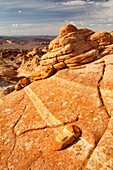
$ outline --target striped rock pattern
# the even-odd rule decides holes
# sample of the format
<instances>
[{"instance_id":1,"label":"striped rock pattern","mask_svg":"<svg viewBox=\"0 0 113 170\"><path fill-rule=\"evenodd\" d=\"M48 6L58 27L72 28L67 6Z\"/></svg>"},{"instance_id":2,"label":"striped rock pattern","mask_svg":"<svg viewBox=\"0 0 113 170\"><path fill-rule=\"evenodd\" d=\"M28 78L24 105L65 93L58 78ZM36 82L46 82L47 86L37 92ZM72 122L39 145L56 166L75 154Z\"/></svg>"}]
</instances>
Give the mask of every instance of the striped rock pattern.
<instances>
[{"instance_id":1,"label":"striped rock pattern","mask_svg":"<svg viewBox=\"0 0 113 170\"><path fill-rule=\"evenodd\" d=\"M49 77L49 76L54 74L56 69L56 71L57 71L64 68L71 68L83 65L87 63L89 63L102 57L108 54L112 54L113 52L113 32L108 32L104 31L100 32L95 32L86 28L80 29L77 28L73 25L69 24L65 24L60 30L59 36L54 39L54 40L50 42L48 52L41 57L40 66L40 71L36 70L35 69L33 75L31 74L32 79L34 80ZM48 66L51 71L51 72L52 73L48 72ZM45 75L44 73L43 69L44 71L45 69Z\"/></svg>"},{"instance_id":2,"label":"striped rock pattern","mask_svg":"<svg viewBox=\"0 0 113 170\"><path fill-rule=\"evenodd\" d=\"M15 91L0 100L0 127L1 131L0 144L0 170L65 170L81 170L79 169L88 170L112 170L113 166L113 89L112 91L113 83L113 54L107 55L100 59L88 64L84 64L83 67L72 69L67 68L59 71L51 77L42 80L36 81L19 91ZM70 127L72 124L76 125L82 132L81 136L75 140L67 147L58 151L52 148L54 142L57 135L63 132L66 127ZM66 129L64 134L68 133L69 128Z\"/></svg>"},{"instance_id":3,"label":"striped rock pattern","mask_svg":"<svg viewBox=\"0 0 113 170\"><path fill-rule=\"evenodd\" d=\"M81 66L87 63L89 63L103 57L109 54L113 54L113 32L111 31L106 32L108 31L95 32L91 30L86 28L80 29L77 28L73 25L69 24L65 24L60 30L59 36L50 42L48 52L45 54L40 58L37 56L33 58L32 56L32 60L25 63L23 62L21 66L18 70L19 77L20 76L31 77L31 81L42 79L48 77L52 75L59 70L65 68L73 68ZM30 53L33 55L34 51ZM30 63L30 68L29 66Z\"/></svg>"}]
</instances>

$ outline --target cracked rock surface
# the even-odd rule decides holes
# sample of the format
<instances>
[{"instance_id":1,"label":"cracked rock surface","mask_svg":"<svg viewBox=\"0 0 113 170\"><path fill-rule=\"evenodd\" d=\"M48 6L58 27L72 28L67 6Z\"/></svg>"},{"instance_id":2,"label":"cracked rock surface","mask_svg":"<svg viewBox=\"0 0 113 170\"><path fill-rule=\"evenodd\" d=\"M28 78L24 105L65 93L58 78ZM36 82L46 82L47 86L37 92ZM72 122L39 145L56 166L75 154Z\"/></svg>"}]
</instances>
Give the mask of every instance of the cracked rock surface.
<instances>
[{"instance_id":1,"label":"cracked rock surface","mask_svg":"<svg viewBox=\"0 0 113 170\"><path fill-rule=\"evenodd\" d=\"M0 170L101 170L113 170L113 89L112 91L113 83L113 32L102 32L94 33L93 31L86 29L78 29L74 26L70 25L66 25L61 28L59 36L50 43L48 52L42 56L39 65L35 67L34 62L30 65L34 67L36 72L32 73L33 80L40 79L42 78L42 80L35 81L20 91L15 91L1 99L0 100L0 128L1 132L0 141ZM72 127L76 127L76 133L79 128L77 138ZM24 67L20 67L21 74L26 71ZM48 78L46 78L51 75L54 75Z\"/></svg>"},{"instance_id":2,"label":"cracked rock surface","mask_svg":"<svg viewBox=\"0 0 113 170\"><path fill-rule=\"evenodd\" d=\"M60 70L55 74L48 78L34 82L20 91L15 91L0 100L0 127L1 131L0 142L0 170L72 170L81 170L79 169L88 170L112 170L113 164L113 93L112 86L113 82L113 54L109 55L106 55L102 58L91 63L86 64L82 67L73 69L67 68ZM82 133L80 137L67 147L59 151L56 151L52 149L53 142L56 137L67 125L74 124L79 127Z\"/></svg>"}]
</instances>

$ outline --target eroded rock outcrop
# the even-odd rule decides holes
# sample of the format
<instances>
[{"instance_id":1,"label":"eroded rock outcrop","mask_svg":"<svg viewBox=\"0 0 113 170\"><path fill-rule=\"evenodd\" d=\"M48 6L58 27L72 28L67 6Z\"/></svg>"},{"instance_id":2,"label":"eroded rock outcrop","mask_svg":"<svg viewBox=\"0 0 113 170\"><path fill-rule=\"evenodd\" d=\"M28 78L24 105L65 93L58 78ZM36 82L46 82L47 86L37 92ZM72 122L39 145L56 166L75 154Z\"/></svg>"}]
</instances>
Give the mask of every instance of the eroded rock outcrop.
<instances>
[{"instance_id":1,"label":"eroded rock outcrop","mask_svg":"<svg viewBox=\"0 0 113 170\"><path fill-rule=\"evenodd\" d=\"M11 49L2 49L0 53L0 98L9 93L15 90L15 85L19 80L21 76L20 74L18 78L17 75L17 69L19 75L19 67L21 68L22 67L25 73L26 73L26 71L27 67L30 72L36 67L39 65L40 56L46 52L38 48L34 48L33 50L29 51L29 50ZM28 75L29 74L24 75L27 77ZM23 77L23 74L22 75Z\"/></svg>"},{"instance_id":2,"label":"eroded rock outcrop","mask_svg":"<svg viewBox=\"0 0 113 170\"><path fill-rule=\"evenodd\" d=\"M60 70L53 75L46 79L35 81L20 91L15 91L0 100L0 126L1 131L0 144L0 169L25 170L31 169L32 170L46 170L44 169L53 170L63 170L61 169L70 170L92 170L107 169L112 170L113 166L113 89L112 91L113 83L113 54L112 54L94 59L79 66L69 67ZM94 50L98 50L98 54L106 49L109 45L104 47L99 45L97 47L93 48L89 51L84 52L83 54L89 53ZM96 40L94 34L90 34L85 32L85 36L88 37L88 41L95 41L98 45L100 40ZM66 31L63 32L63 36L68 34L70 27ZM45 68L48 66L40 66L40 69ZM49 65L48 68L53 68L53 65ZM84 32L84 30L78 30L78 32ZM99 32L99 37L103 39ZM93 36L93 40L89 39ZM112 42L110 38L110 43ZM77 28L75 28L76 32ZM69 58L74 60L73 58Z\"/></svg>"},{"instance_id":3,"label":"eroded rock outcrop","mask_svg":"<svg viewBox=\"0 0 113 170\"><path fill-rule=\"evenodd\" d=\"M54 39L54 40L50 42L48 52L41 57L40 60L37 59L38 62L36 67L35 63L32 67L31 71L30 68L21 67L19 70L19 74L31 77L32 81L35 80L42 79L48 77L58 70L65 68L71 68L83 65L87 63L89 63L108 54L112 54L113 52L113 33L112 31L106 32L105 31L99 32L95 32L86 28L80 29L76 28L74 25L66 24L60 29L60 31L59 36ZM40 68L38 70L37 66L38 67ZM50 70L51 68L51 72L50 74ZM45 70L45 74L44 76L44 72ZM32 74L33 71L33 76Z\"/></svg>"},{"instance_id":4,"label":"eroded rock outcrop","mask_svg":"<svg viewBox=\"0 0 113 170\"><path fill-rule=\"evenodd\" d=\"M62 27L60 31L60 35L50 43L49 48L49 52L44 55L43 55L41 60L40 65L44 66L52 64L55 69L58 70L67 67L71 68L72 67L83 65L83 64L91 62L97 59L102 57L107 54L113 53L113 46L111 45L113 42L112 32L97 32L95 33L91 30L84 28L86 29L77 29L75 26L66 24Z\"/></svg>"},{"instance_id":5,"label":"eroded rock outcrop","mask_svg":"<svg viewBox=\"0 0 113 170\"><path fill-rule=\"evenodd\" d=\"M33 50L24 55L23 56L23 60L21 65L19 69L18 70L18 77L23 77L21 76L27 77L31 76L32 72L35 71L40 64L41 57L45 52L42 50L38 48L34 48Z\"/></svg>"}]
</instances>

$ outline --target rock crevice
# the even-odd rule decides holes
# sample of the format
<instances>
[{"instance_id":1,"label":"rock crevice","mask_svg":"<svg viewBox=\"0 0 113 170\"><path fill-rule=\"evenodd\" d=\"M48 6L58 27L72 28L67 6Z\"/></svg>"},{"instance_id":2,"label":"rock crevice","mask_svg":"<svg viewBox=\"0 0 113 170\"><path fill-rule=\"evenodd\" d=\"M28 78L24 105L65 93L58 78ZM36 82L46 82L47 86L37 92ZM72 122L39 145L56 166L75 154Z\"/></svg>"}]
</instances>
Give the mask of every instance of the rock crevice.
<instances>
[{"instance_id":1,"label":"rock crevice","mask_svg":"<svg viewBox=\"0 0 113 170\"><path fill-rule=\"evenodd\" d=\"M101 83L103 79L106 67L105 61L104 60L103 70L102 71L102 75L99 80L98 83L97 87L98 91L99 98L102 104L102 105L104 108L109 117L110 117L105 104L101 93Z\"/></svg>"}]
</instances>

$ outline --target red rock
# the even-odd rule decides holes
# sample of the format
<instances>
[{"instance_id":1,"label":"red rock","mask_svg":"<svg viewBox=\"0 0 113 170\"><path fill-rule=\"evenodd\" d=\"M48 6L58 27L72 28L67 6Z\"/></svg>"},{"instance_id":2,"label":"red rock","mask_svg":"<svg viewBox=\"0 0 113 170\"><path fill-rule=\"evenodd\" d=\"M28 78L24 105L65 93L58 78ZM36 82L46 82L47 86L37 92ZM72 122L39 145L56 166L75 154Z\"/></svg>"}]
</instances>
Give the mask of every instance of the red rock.
<instances>
[{"instance_id":1,"label":"red rock","mask_svg":"<svg viewBox=\"0 0 113 170\"><path fill-rule=\"evenodd\" d=\"M112 48L107 48L106 50L106 46L111 45L113 41L112 32L109 31L95 32L86 28L81 29L77 29L74 25L67 24L62 27L60 31L59 36L50 42L48 52L39 58L34 62L32 58L36 53L38 51L34 50L27 54L29 61L24 61L21 66L18 70L18 76L27 76L32 77L32 75L38 75L36 76L39 80L39 78L44 77L44 78L49 76L46 75L52 75L55 71L51 71L51 74L44 73L43 69L36 68L40 65L45 67L45 66L50 68L53 70L53 68L57 70L68 67L74 67L82 65L87 63L92 62L97 59L103 57L107 54L112 54L113 52ZM39 70L43 72L39 74ZM43 76L40 75L44 74L43 75Z\"/></svg>"},{"instance_id":2,"label":"red rock","mask_svg":"<svg viewBox=\"0 0 113 170\"><path fill-rule=\"evenodd\" d=\"M57 70L61 69L66 67L66 64L63 62L59 62L61 63L54 64L53 67Z\"/></svg>"},{"instance_id":3,"label":"red rock","mask_svg":"<svg viewBox=\"0 0 113 170\"><path fill-rule=\"evenodd\" d=\"M84 52L92 50L92 45L90 43L88 43L86 44L81 48L85 51Z\"/></svg>"},{"instance_id":4,"label":"red rock","mask_svg":"<svg viewBox=\"0 0 113 170\"><path fill-rule=\"evenodd\" d=\"M79 49L79 43L83 43L81 41L77 42L77 49L76 44L72 45L73 43L62 46L59 45L59 39L61 36L58 37L56 45L53 43L51 48L43 58L42 56L42 60L46 60L51 59L52 54L57 59L57 63L53 64L48 63L48 66L35 66L35 69L31 71L31 80L40 80L33 82L28 86L18 92L15 91L0 100L0 127L1 131L0 144L0 169L15 169L19 170L38 169L58 170L61 169L65 170L74 169L78 170L82 169L86 170L91 169L112 169L113 163L113 131L113 94L112 90L113 84L112 78L113 62L113 54L107 56L104 52L112 53L112 39L108 36L110 32L102 34L92 35L88 37L84 35L83 46L88 45L96 41L95 45L91 45L93 49L86 52L82 49ZM57 73L53 65L61 66L65 62L70 68L60 69ZM80 34L79 29L74 28L61 33L70 35L70 31ZM100 46L100 42L110 42L111 44L107 46ZM81 31L83 31L87 33L87 28ZM102 58L99 54L103 54Z\"/></svg>"},{"instance_id":5,"label":"red rock","mask_svg":"<svg viewBox=\"0 0 113 170\"><path fill-rule=\"evenodd\" d=\"M99 45L97 41L90 41L89 43L91 44L93 48L97 48Z\"/></svg>"},{"instance_id":6,"label":"red rock","mask_svg":"<svg viewBox=\"0 0 113 170\"><path fill-rule=\"evenodd\" d=\"M75 138L76 138L80 137L81 133L81 132L80 128L73 124L70 125L70 124L66 126L66 129L72 133L74 134Z\"/></svg>"},{"instance_id":7,"label":"red rock","mask_svg":"<svg viewBox=\"0 0 113 170\"><path fill-rule=\"evenodd\" d=\"M7 168L20 169L56 169L78 169L83 168L85 169L84 165L89 167L90 159L93 155L93 151L96 149L96 145L100 139L103 135L107 127L110 118L103 105L99 96L98 88L98 83L102 76L103 72L104 63L100 63L96 64L92 63L86 65L86 67L72 70L68 69L59 70L56 74L49 78L37 81L32 83L28 86L18 92L14 92L5 97L3 101L0 105L0 109L1 117L0 121L1 129L1 153L0 158L1 156L0 168L3 169ZM67 129L71 131L72 137L70 137L66 145L65 149L58 151L54 151L52 147L54 142L57 135L63 131L64 125ZM80 137L73 135L73 124L80 128L82 134ZM98 153L96 150L95 158ZM110 57L106 57L106 61L107 59ZM107 156L111 157L112 155Z\"/></svg>"},{"instance_id":8,"label":"red rock","mask_svg":"<svg viewBox=\"0 0 113 170\"><path fill-rule=\"evenodd\" d=\"M93 34L95 32L87 28L81 28L83 29L78 29L78 33L83 34L88 33L92 33Z\"/></svg>"},{"instance_id":9,"label":"red rock","mask_svg":"<svg viewBox=\"0 0 113 170\"><path fill-rule=\"evenodd\" d=\"M60 30L60 36L64 36L71 32L73 32L77 31L77 28L73 25L69 24L65 24Z\"/></svg>"},{"instance_id":10,"label":"red rock","mask_svg":"<svg viewBox=\"0 0 113 170\"><path fill-rule=\"evenodd\" d=\"M31 83L29 78L22 78L17 84L16 83L15 90L17 90L17 91L23 88Z\"/></svg>"},{"instance_id":11,"label":"red rock","mask_svg":"<svg viewBox=\"0 0 113 170\"><path fill-rule=\"evenodd\" d=\"M73 50L72 45L71 44L67 44L67 46L66 44L64 48L61 48L62 54L59 54L61 55L68 54L72 52ZM58 55L58 56L59 56L60 55Z\"/></svg>"},{"instance_id":12,"label":"red rock","mask_svg":"<svg viewBox=\"0 0 113 170\"><path fill-rule=\"evenodd\" d=\"M95 41L93 40L97 40L99 42L107 42L105 41L109 42L110 41L112 37L109 32L102 31L104 32L97 32L91 35L89 39Z\"/></svg>"},{"instance_id":13,"label":"red rock","mask_svg":"<svg viewBox=\"0 0 113 170\"><path fill-rule=\"evenodd\" d=\"M96 148L88 161L87 165L86 166L85 170L90 169L112 169L113 159L113 133L112 134L113 128L113 119L111 118L108 124L108 126L104 134L100 140Z\"/></svg>"},{"instance_id":14,"label":"red rock","mask_svg":"<svg viewBox=\"0 0 113 170\"><path fill-rule=\"evenodd\" d=\"M34 48L32 51L28 52L27 56L31 56L29 55L33 56L37 54L38 52L39 54L39 49L38 48Z\"/></svg>"},{"instance_id":15,"label":"red rock","mask_svg":"<svg viewBox=\"0 0 113 170\"><path fill-rule=\"evenodd\" d=\"M54 58L43 60L40 61L40 65L42 66L53 65L57 63L57 58L55 56Z\"/></svg>"},{"instance_id":16,"label":"red rock","mask_svg":"<svg viewBox=\"0 0 113 170\"><path fill-rule=\"evenodd\" d=\"M59 36L57 37L53 40L50 42L49 46L49 50L53 50L52 49L57 47L58 49L59 45Z\"/></svg>"},{"instance_id":17,"label":"red rock","mask_svg":"<svg viewBox=\"0 0 113 170\"><path fill-rule=\"evenodd\" d=\"M16 76L17 74L17 72L16 71L9 68L10 69L4 69L6 70L2 71L3 76L8 78L11 79L11 78Z\"/></svg>"},{"instance_id":18,"label":"red rock","mask_svg":"<svg viewBox=\"0 0 113 170\"><path fill-rule=\"evenodd\" d=\"M59 43L61 46L65 46L66 44L75 43L75 42L83 40L83 36L82 38L79 37L81 36L79 36L75 33L68 33L68 34L59 39Z\"/></svg>"},{"instance_id":19,"label":"red rock","mask_svg":"<svg viewBox=\"0 0 113 170\"><path fill-rule=\"evenodd\" d=\"M87 63L97 58L98 56L98 50L94 49L90 51L79 55L66 60L65 61L66 64L74 64L75 62L75 64L79 63L80 66L80 62L82 64L83 63Z\"/></svg>"},{"instance_id":20,"label":"red rock","mask_svg":"<svg viewBox=\"0 0 113 170\"><path fill-rule=\"evenodd\" d=\"M18 75L18 77L30 77L33 70L34 71L37 67L38 65L39 67L40 59L39 55L35 55L33 58L32 54L30 57L30 55L28 56L24 55L24 58L21 65L17 71Z\"/></svg>"},{"instance_id":21,"label":"red rock","mask_svg":"<svg viewBox=\"0 0 113 170\"><path fill-rule=\"evenodd\" d=\"M73 140L74 142L75 140L74 132L72 132L66 128L64 128L63 131L58 134L53 142L53 147L52 145L53 150L59 150L63 149L70 144L72 144Z\"/></svg>"},{"instance_id":22,"label":"red rock","mask_svg":"<svg viewBox=\"0 0 113 170\"><path fill-rule=\"evenodd\" d=\"M31 81L42 79L46 78L52 75L56 72L55 68L50 66L39 66L39 68L38 66L36 70L32 72L31 77Z\"/></svg>"},{"instance_id":23,"label":"red rock","mask_svg":"<svg viewBox=\"0 0 113 170\"><path fill-rule=\"evenodd\" d=\"M47 53L48 52L48 48L46 47L45 46L42 50L43 53Z\"/></svg>"}]
</instances>

